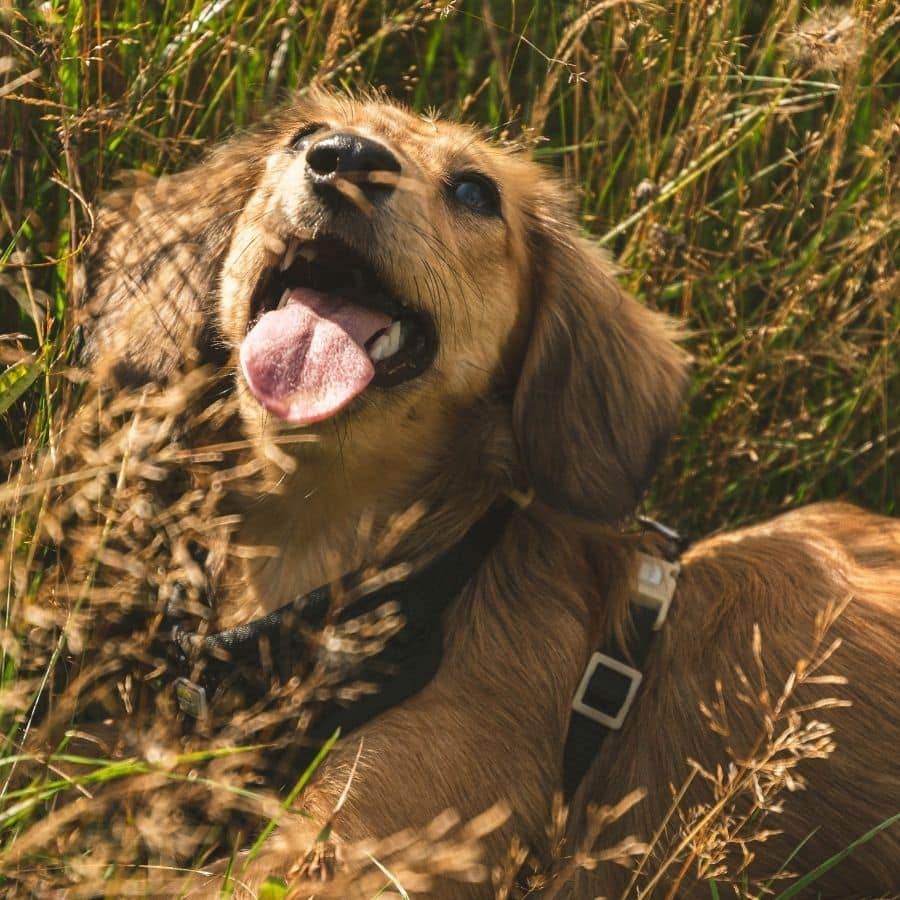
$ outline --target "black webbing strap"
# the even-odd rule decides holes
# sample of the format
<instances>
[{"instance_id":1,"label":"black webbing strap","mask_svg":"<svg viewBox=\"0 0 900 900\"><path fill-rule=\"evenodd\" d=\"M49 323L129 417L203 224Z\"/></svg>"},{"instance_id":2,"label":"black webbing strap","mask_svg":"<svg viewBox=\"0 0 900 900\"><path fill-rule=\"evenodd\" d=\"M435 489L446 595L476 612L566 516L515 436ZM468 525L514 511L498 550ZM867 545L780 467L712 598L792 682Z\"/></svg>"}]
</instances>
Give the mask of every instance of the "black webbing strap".
<instances>
[{"instance_id":1,"label":"black webbing strap","mask_svg":"<svg viewBox=\"0 0 900 900\"><path fill-rule=\"evenodd\" d=\"M477 571L495 545L516 504L507 499L491 508L455 545L406 579L382 585L366 593L338 612L334 619L340 624L377 611L387 603L399 609L403 626L387 640L380 652L364 657L344 680L370 684L376 689L345 703L336 699L324 704L307 736L313 741L327 739L339 726L343 735L424 688L440 666L443 642L442 613ZM324 585L264 617L203 638L176 627L172 632L181 668L191 670L201 659L204 667L197 684L184 677L175 684L181 708L197 715L216 691L227 684L241 688L262 668L263 652L284 677L302 659L308 659L318 650L304 637L304 630L324 625L332 604L332 590ZM357 575L344 577L342 588L355 594L366 589Z\"/></svg>"},{"instance_id":2,"label":"black webbing strap","mask_svg":"<svg viewBox=\"0 0 900 900\"><path fill-rule=\"evenodd\" d=\"M691 542L672 529L648 519L639 519L641 526L666 538L661 557L638 552L633 600L629 606L630 619L625 635L625 648L612 641L592 655L575 695L563 756L563 784L566 801L570 801L596 758L607 735L621 727L637 695L655 632L663 626L674 595L680 566L677 560Z\"/></svg>"},{"instance_id":3,"label":"black webbing strap","mask_svg":"<svg viewBox=\"0 0 900 900\"><path fill-rule=\"evenodd\" d=\"M371 595L369 604L372 609L384 602L399 602L405 625L387 644L382 652L366 660L361 676L377 686L377 690L360 697L349 704L332 703L325 714L319 716L308 733L314 740L325 740L340 726L342 736L418 692L430 682L440 666L443 647L443 613L478 570L497 541L516 505L513 501L506 501L496 506L474 525L461 541L436 560L395 587L391 585Z\"/></svg>"},{"instance_id":4,"label":"black webbing strap","mask_svg":"<svg viewBox=\"0 0 900 900\"><path fill-rule=\"evenodd\" d=\"M627 653L617 644L611 643L593 655L591 664L598 663L592 673L586 675L577 698L588 708L614 720L627 713L641 680L640 674L653 641L657 610L633 602L630 606L631 627L626 639ZM563 783L566 801L570 801L600 750L603 741L613 728L596 720L591 715L573 708L564 750ZM608 660L619 663L624 671L612 668Z\"/></svg>"},{"instance_id":5,"label":"black webbing strap","mask_svg":"<svg viewBox=\"0 0 900 900\"><path fill-rule=\"evenodd\" d=\"M693 543L693 538L682 534L673 528L646 516L637 516L636 520L644 531L652 531L666 539L667 547L665 555L668 560L673 561L683 554Z\"/></svg>"},{"instance_id":6,"label":"black webbing strap","mask_svg":"<svg viewBox=\"0 0 900 900\"><path fill-rule=\"evenodd\" d=\"M171 634L176 667L185 674L175 682L176 699L182 710L196 717L205 715L208 701L224 689L238 687L246 696L263 693L268 688L271 674L263 663L263 659L272 666L280 679L286 681L302 661L309 662L313 650L306 637L310 628L319 628L324 624L331 605L331 589L320 587L273 612L257 619L220 632L201 636L176 623Z\"/></svg>"}]
</instances>

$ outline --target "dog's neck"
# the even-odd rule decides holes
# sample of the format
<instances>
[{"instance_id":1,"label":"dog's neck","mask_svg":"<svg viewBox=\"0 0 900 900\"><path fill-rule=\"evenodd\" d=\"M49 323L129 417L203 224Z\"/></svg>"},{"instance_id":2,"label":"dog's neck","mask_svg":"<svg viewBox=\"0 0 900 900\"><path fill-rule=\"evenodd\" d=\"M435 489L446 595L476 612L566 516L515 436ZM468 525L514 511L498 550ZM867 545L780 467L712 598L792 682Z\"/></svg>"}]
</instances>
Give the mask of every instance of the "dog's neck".
<instances>
[{"instance_id":1,"label":"dog's neck","mask_svg":"<svg viewBox=\"0 0 900 900\"><path fill-rule=\"evenodd\" d=\"M221 593L239 600L221 610L223 627L262 615L323 584L332 583L349 572L369 566L379 567L387 561L418 565L453 545L502 493L510 478L498 461L506 458L504 438L494 439L488 447L482 439L476 447L439 442L440 431L431 447L419 445L399 467L396 445L380 454L369 445L364 454L355 454L351 443L329 445L326 441L302 445L293 458L293 471L270 472L269 484L273 487L243 505L243 523L234 541L244 561ZM468 433L483 435L484 429L473 429Z\"/></svg>"}]
</instances>

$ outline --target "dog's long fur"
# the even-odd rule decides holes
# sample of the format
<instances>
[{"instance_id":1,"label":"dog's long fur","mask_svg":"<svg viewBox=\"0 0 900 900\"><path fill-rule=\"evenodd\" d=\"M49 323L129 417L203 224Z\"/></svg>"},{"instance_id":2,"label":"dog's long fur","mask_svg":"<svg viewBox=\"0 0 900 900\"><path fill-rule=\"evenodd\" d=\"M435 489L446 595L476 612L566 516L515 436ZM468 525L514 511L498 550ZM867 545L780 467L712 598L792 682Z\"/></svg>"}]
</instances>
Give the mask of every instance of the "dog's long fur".
<instances>
[{"instance_id":1,"label":"dog's long fur","mask_svg":"<svg viewBox=\"0 0 900 900\"><path fill-rule=\"evenodd\" d=\"M673 325L622 292L602 251L578 235L563 186L523 156L486 144L466 127L414 116L384 102L313 95L288 108L254 133L235 139L189 172L118 193L100 213L85 302L90 357L128 383L162 379L206 360L228 367L247 328L252 289L290 236L336 231L379 266L398 295L434 315L441 345L432 370L397 389L370 389L333 421L308 428L317 441L275 449L289 429L263 413L237 373L234 377L244 430L261 458L282 460L279 490L246 506L238 541L252 548L278 546L277 557L249 554L236 595L252 590L252 602L231 605L226 621L242 621L369 561L392 517L417 504L426 511L402 547L415 565L453 542L501 496L534 490L535 502L514 514L498 545L447 613L445 656L436 678L420 693L339 744L303 801L314 822L300 833L284 830L254 864L258 874L290 870L304 854L342 789L361 735L365 749L335 830L342 841L379 836L427 822L448 806L467 818L500 801L512 815L485 840L486 859L497 863L514 834L543 856L573 692L592 650L628 629L628 599L641 540L616 530L636 505L677 418L688 375ZM848 678L847 686L805 687L804 701L837 691L853 705L831 712L838 746L830 761L801 768L809 783L771 824L784 834L756 847L771 872L808 836L791 867L803 872L900 809L898 637L900 633L900 524L844 505L819 505L697 544L686 553L670 618L654 643L639 700L621 732L606 741L569 814L569 847L578 847L589 802L614 802L634 788L647 787L649 796L612 827L608 836L651 836L672 801L668 786L683 783L691 758L710 768L751 751L763 725L750 704L729 701L727 738L711 732L700 706L747 693L737 672L755 673L754 625L758 623L769 686L775 691L809 649L819 613L847 603L829 633L844 640L826 668ZM385 205L333 218L307 185L302 151L290 149L291 137L308 122L375 137L402 159L402 181ZM818 885L828 896L877 893L900 886L900 836L895 828L864 845ZM503 219L491 220L455 208L447 198L446 181L459 170L478 170L499 184ZM614 865L581 874L572 896L614 895L628 877ZM433 897L489 897L490 887L445 881L434 886Z\"/></svg>"}]
</instances>

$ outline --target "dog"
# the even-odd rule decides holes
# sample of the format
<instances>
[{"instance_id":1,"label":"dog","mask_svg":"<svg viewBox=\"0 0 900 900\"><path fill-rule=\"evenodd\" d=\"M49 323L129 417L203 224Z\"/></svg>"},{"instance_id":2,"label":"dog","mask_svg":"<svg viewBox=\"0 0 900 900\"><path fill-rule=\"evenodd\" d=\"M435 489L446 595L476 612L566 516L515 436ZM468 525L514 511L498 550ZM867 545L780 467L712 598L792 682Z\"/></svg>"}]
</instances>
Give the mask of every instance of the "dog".
<instances>
[{"instance_id":1,"label":"dog","mask_svg":"<svg viewBox=\"0 0 900 900\"><path fill-rule=\"evenodd\" d=\"M250 550L222 589L221 627L239 626L347 574L378 565L385 536L410 508L421 511L390 552L416 572L459 545L500 503L512 503L479 560L440 613L441 660L426 684L340 738L300 799L309 817L284 826L239 873L251 890L273 873L301 885L324 822L338 857L357 843L424 826L451 808L466 822L492 808L502 811L480 837L484 862L497 868L516 839L536 860L567 859L566 878L531 882L537 896L610 897L658 877L685 896L710 890L686 872L717 873L715 847L701 844L701 809L725 808L729 773L745 773L743 817L760 839L744 847L757 872L809 871L900 810L900 653L900 523L840 503L808 506L762 524L696 542L664 570L674 589L667 617L650 642L639 686L623 722L592 748L557 838L548 827L563 790L566 733L590 663L604 647L619 647L630 678L635 588L643 561L665 557L663 537L625 530L677 423L689 373L676 324L627 295L603 251L579 233L566 186L520 152L490 144L469 127L412 113L378 97L353 99L310 91L250 133L236 137L187 172L120 190L99 210L84 302L88 360L121 384L161 383L204 363L217 367L233 390L243 436L277 488L244 501L236 541ZM900 830L883 829L814 884L825 897L871 896L900 888ZM632 837L654 844L641 869L577 860L591 853L599 804L614 807L601 841L622 848ZM445 898L492 897L487 868L479 884L439 876L412 894ZM826 694L841 701L819 713L836 731L813 720ZM672 817L673 793L685 785L679 812ZM767 793L776 783L789 789L777 802ZM644 801L615 805L639 788Z\"/></svg>"}]
</instances>

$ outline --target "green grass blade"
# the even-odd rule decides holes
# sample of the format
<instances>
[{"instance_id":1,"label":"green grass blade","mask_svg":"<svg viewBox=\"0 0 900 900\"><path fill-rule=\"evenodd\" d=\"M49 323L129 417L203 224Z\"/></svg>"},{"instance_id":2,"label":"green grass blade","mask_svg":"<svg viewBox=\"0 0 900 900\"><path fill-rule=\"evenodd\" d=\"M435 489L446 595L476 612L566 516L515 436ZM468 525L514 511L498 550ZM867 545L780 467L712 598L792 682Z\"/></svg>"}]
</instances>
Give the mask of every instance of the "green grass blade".
<instances>
[{"instance_id":1,"label":"green grass blade","mask_svg":"<svg viewBox=\"0 0 900 900\"><path fill-rule=\"evenodd\" d=\"M776 900L790 900L812 885L828 872L848 857L859 847L866 843L878 834L900 821L900 813L897 813L876 826L843 849L800 878L793 884L777 896Z\"/></svg>"},{"instance_id":2,"label":"green grass blade","mask_svg":"<svg viewBox=\"0 0 900 900\"><path fill-rule=\"evenodd\" d=\"M282 813L287 810L312 777L322 762L327 756L340 736L340 729L337 729L319 751L300 777L281 805L279 812L268 822L248 852L245 865L254 858L277 825Z\"/></svg>"},{"instance_id":3,"label":"green grass blade","mask_svg":"<svg viewBox=\"0 0 900 900\"><path fill-rule=\"evenodd\" d=\"M0 376L0 415L7 411L12 404L16 402L35 381L45 369L53 351L52 345L46 344L41 350L37 357L29 360L23 360L8 367Z\"/></svg>"}]
</instances>

